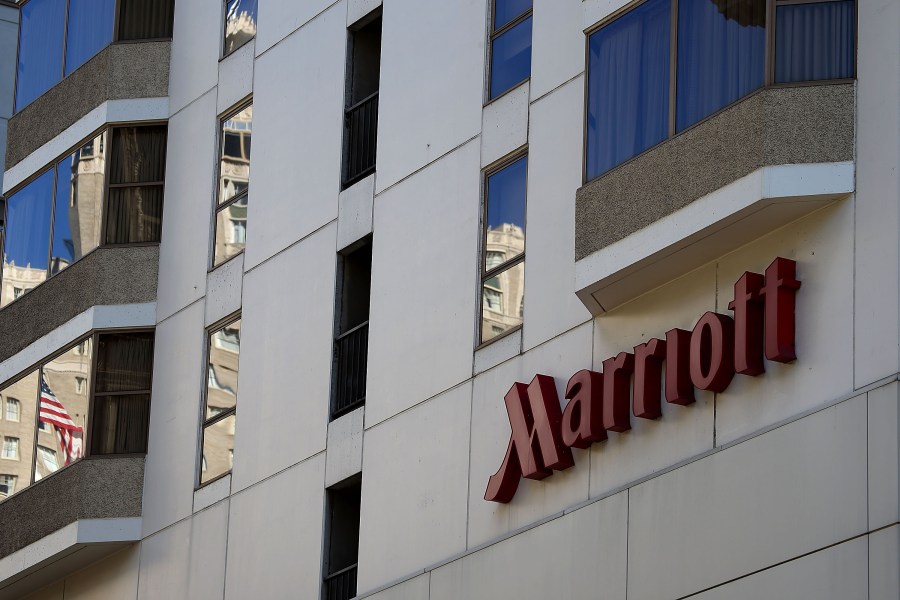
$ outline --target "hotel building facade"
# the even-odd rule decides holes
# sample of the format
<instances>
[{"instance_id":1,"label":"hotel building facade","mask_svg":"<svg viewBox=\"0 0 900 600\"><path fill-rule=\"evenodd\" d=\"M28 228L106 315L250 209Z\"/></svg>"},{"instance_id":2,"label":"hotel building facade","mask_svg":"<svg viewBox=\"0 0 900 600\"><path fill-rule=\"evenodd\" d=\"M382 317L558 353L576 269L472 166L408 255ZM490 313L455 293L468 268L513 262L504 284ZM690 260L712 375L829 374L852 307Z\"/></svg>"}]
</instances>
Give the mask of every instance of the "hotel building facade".
<instances>
[{"instance_id":1,"label":"hotel building facade","mask_svg":"<svg viewBox=\"0 0 900 600\"><path fill-rule=\"evenodd\" d=\"M233 599L416 600L594 598L613 600L887 600L900 598L900 6L896 0L307 0L0 0L0 133L5 140L0 318L0 599Z\"/></svg>"}]
</instances>

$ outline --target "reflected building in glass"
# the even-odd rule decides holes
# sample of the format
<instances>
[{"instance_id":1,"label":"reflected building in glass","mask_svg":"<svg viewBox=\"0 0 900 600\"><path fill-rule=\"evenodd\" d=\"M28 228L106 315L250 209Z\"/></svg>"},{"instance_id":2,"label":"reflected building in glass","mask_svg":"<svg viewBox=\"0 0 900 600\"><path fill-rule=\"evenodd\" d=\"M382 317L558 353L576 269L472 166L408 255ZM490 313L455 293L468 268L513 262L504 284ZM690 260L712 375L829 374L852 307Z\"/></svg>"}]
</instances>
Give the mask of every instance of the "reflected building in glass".
<instances>
[{"instance_id":1,"label":"reflected building in glass","mask_svg":"<svg viewBox=\"0 0 900 600\"><path fill-rule=\"evenodd\" d=\"M503 271L485 280L483 285L482 308L482 340L488 340L522 324L524 304L524 262L520 262L511 268ZM525 242L524 230L516 225L504 223L496 227L488 228L486 234L486 268L489 270L524 252Z\"/></svg>"},{"instance_id":2,"label":"reflected building in glass","mask_svg":"<svg viewBox=\"0 0 900 600\"><path fill-rule=\"evenodd\" d=\"M238 390L238 374L240 351L240 335L241 321L238 319L211 333L209 337L206 396L204 419L202 452L199 481L201 485L232 471L236 405Z\"/></svg>"}]
</instances>

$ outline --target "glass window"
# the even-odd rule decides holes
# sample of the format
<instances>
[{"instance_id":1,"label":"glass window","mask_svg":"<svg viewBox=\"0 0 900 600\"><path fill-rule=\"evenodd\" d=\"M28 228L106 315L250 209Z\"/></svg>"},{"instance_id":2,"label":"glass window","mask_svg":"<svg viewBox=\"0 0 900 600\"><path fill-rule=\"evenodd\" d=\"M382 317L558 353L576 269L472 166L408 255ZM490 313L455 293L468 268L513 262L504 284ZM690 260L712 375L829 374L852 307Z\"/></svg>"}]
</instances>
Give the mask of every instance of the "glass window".
<instances>
[{"instance_id":1,"label":"glass window","mask_svg":"<svg viewBox=\"0 0 900 600\"><path fill-rule=\"evenodd\" d=\"M17 460L19 459L19 439L14 437L4 437L2 455L3 458Z\"/></svg>"},{"instance_id":2,"label":"glass window","mask_svg":"<svg viewBox=\"0 0 900 600\"><path fill-rule=\"evenodd\" d=\"M491 43L491 71L490 98L493 99L516 86L530 77L531 69L532 16L527 18L499 34Z\"/></svg>"},{"instance_id":3,"label":"glass window","mask_svg":"<svg viewBox=\"0 0 900 600\"><path fill-rule=\"evenodd\" d=\"M36 411L38 392L39 370L34 370L0 390L0 402L5 408L5 419L0 422L0 456L5 474L15 478L14 492L28 487L31 481L32 459L34 446ZM6 440L14 440L7 444ZM19 418L13 419L13 415Z\"/></svg>"},{"instance_id":4,"label":"glass window","mask_svg":"<svg viewBox=\"0 0 900 600\"><path fill-rule=\"evenodd\" d=\"M21 404L16 398L8 398L6 401L6 412L5 417L7 421L16 422L20 422Z\"/></svg>"},{"instance_id":5,"label":"glass window","mask_svg":"<svg viewBox=\"0 0 900 600\"><path fill-rule=\"evenodd\" d=\"M207 384L204 396L204 416L201 469L199 483L203 485L231 470L236 407L238 388L238 380L241 320L237 319L221 328L210 333L208 348Z\"/></svg>"},{"instance_id":6,"label":"glass window","mask_svg":"<svg viewBox=\"0 0 900 600\"><path fill-rule=\"evenodd\" d=\"M7 219L5 228L2 305L8 304L22 293L35 287L46 280L50 246L50 232L53 202L54 170L50 169L7 199Z\"/></svg>"},{"instance_id":7,"label":"glass window","mask_svg":"<svg viewBox=\"0 0 900 600\"><path fill-rule=\"evenodd\" d=\"M106 224L106 243L111 244L154 242L160 241L164 187L167 131L165 126L144 126L140 127L123 127L114 129L110 166L110 186Z\"/></svg>"},{"instance_id":8,"label":"glass window","mask_svg":"<svg viewBox=\"0 0 900 600\"><path fill-rule=\"evenodd\" d=\"M777 6L776 23L775 81L779 83L851 78L855 76L855 2L851 0L783 5Z\"/></svg>"},{"instance_id":9,"label":"glass window","mask_svg":"<svg viewBox=\"0 0 900 600\"><path fill-rule=\"evenodd\" d=\"M39 480L46 476L55 472L60 468L59 462L57 455L56 450L48 447L39 445L37 448L36 458L35 481Z\"/></svg>"},{"instance_id":10,"label":"glass window","mask_svg":"<svg viewBox=\"0 0 900 600\"><path fill-rule=\"evenodd\" d=\"M221 144L214 244L213 266L217 266L245 249L246 237L253 108L250 104L222 121L221 130Z\"/></svg>"},{"instance_id":11,"label":"glass window","mask_svg":"<svg viewBox=\"0 0 900 600\"><path fill-rule=\"evenodd\" d=\"M66 0L32 0L21 6L20 12L19 45L16 87L16 111L20 110L48 90L60 80L63 72L63 47L65 36Z\"/></svg>"},{"instance_id":12,"label":"glass window","mask_svg":"<svg viewBox=\"0 0 900 600\"><path fill-rule=\"evenodd\" d=\"M589 37L588 102L586 164L587 179L591 179L662 141L668 133L671 9L670 0L649 0L594 33Z\"/></svg>"},{"instance_id":13,"label":"glass window","mask_svg":"<svg viewBox=\"0 0 900 600\"><path fill-rule=\"evenodd\" d=\"M17 478L15 475L0 475L0 498L5 498L15 493Z\"/></svg>"},{"instance_id":14,"label":"glass window","mask_svg":"<svg viewBox=\"0 0 900 600\"><path fill-rule=\"evenodd\" d=\"M482 306L481 313L480 342L484 343L522 324L522 311L524 288L525 221L527 176L527 157L523 156L485 176L485 214L483 228L483 256L481 286Z\"/></svg>"},{"instance_id":15,"label":"glass window","mask_svg":"<svg viewBox=\"0 0 900 600\"><path fill-rule=\"evenodd\" d=\"M718 3L707 0L678 0L678 50L676 116L676 129L680 131L763 86L765 72L765 46L766 0L739 0L726 3Z\"/></svg>"},{"instance_id":16,"label":"glass window","mask_svg":"<svg viewBox=\"0 0 900 600\"><path fill-rule=\"evenodd\" d=\"M494 20L493 27L495 31L500 29L526 12L532 10L532 0L495 0L493 20Z\"/></svg>"},{"instance_id":17,"label":"glass window","mask_svg":"<svg viewBox=\"0 0 900 600\"><path fill-rule=\"evenodd\" d=\"M257 25L257 0L225 0L225 25L223 54L227 55L233 52L255 37Z\"/></svg>"},{"instance_id":18,"label":"glass window","mask_svg":"<svg viewBox=\"0 0 900 600\"><path fill-rule=\"evenodd\" d=\"M112 42L113 34L113 23L115 15L115 0L68 0L68 13L66 43L65 75L69 75L88 60Z\"/></svg>"},{"instance_id":19,"label":"glass window","mask_svg":"<svg viewBox=\"0 0 900 600\"><path fill-rule=\"evenodd\" d=\"M120 0L118 39L122 41L148 39L165 39L172 38L174 10L174 0Z\"/></svg>"}]
</instances>

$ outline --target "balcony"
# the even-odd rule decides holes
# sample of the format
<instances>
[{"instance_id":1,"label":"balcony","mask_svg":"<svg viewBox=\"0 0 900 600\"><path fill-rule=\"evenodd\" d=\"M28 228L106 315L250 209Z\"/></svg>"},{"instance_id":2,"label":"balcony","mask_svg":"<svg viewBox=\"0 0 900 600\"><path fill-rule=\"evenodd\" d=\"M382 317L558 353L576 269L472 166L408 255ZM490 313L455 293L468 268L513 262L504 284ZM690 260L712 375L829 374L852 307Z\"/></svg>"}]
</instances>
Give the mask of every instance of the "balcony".
<instances>
[{"instance_id":1,"label":"balcony","mask_svg":"<svg viewBox=\"0 0 900 600\"><path fill-rule=\"evenodd\" d=\"M368 321L359 325L340 335L336 338L334 347L336 372L335 389L332 411L333 419L352 410L365 402L368 343Z\"/></svg>"},{"instance_id":2,"label":"balcony","mask_svg":"<svg viewBox=\"0 0 900 600\"><path fill-rule=\"evenodd\" d=\"M345 134L346 138L345 151L346 157L343 178L343 184L345 188L363 179L375 170L378 114L378 91L345 110Z\"/></svg>"},{"instance_id":3,"label":"balcony","mask_svg":"<svg viewBox=\"0 0 900 600\"><path fill-rule=\"evenodd\" d=\"M347 567L325 577L324 581L325 595L324 593L325 600L349 600L356 596L357 580L357 563Z\"/></svg>"}]
</instances>

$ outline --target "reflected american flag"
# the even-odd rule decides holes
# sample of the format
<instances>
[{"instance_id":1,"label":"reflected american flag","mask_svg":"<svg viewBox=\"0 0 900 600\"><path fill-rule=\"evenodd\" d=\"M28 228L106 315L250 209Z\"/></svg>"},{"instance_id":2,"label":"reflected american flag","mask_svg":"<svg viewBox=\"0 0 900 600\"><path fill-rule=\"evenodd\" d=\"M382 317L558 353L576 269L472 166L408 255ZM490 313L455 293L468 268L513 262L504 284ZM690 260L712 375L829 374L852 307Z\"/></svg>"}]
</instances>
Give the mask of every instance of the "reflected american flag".
<instances>
[{"instance_id":1,"label":"reflected american flag","mask_svg":"<svg viewBox=\"0 0 900 600\"><path fill-rule=\"evenodd\" d=\"M65 466L82 457L83 453L83 428L75 424L63 405L56 397L41 374L40 410L39 415L40 421L53 425L55 429L65 457Z\"/></svg>"}]
</instances>

